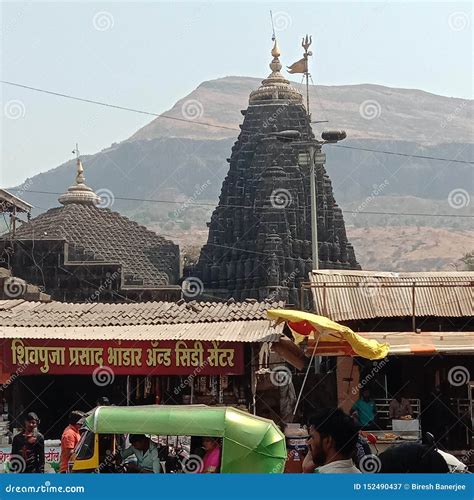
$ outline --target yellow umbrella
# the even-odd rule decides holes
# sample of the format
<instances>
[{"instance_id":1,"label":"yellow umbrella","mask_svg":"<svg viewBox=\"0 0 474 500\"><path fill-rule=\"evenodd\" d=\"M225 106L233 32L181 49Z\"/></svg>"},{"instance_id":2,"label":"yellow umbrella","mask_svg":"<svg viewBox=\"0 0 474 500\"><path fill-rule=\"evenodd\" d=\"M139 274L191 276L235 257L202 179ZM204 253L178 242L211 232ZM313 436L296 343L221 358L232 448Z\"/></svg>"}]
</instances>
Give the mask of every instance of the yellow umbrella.
<instances>
[{"instance_id":1,"label":"yellow umbrella","mask_svg":"<svg viewBox=\"0 0 474 500\"><path fill-rule=\"evenodd\" d=\"M296 344L300 344L305 337L316 341L316 346L317 354L324 356L339 354L344 355L360 356L372 360L384 359L388 355L389 349L389 345L380 343L375 340L368 340L354 332L348 327L335 322L326 317L298 310L274 309L276 310L268 310L267 314L270 319L276 320L277 324L286 321L293 335Z\"/></svg>"}]
</instances>

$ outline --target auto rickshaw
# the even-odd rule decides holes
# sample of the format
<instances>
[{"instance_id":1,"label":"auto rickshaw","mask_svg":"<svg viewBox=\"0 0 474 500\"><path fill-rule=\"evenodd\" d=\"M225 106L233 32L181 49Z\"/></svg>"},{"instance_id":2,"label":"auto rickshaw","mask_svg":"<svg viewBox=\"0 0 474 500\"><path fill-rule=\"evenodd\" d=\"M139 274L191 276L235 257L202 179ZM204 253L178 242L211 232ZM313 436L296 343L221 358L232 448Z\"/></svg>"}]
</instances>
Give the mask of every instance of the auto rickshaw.
<instances>
[{"instance_id":1,"label":"auto rickshaw","mask_svg":"<svg viewBox=\"0 0 474 500\"><path fill-rule=\"evenodd\" d=\"M283 473L287 456L285 438L283 434L273 421L247 413L232 407L211 407L203 405L147 405L126 407L114 406L101 406L94 409L84 420L82 436L71 459L70 468L71 472L101 472L109 457L118 455L121 440L124 434L142 434L158 436L191 436L213 437L222 438L221 473Z\"/></svg>"}]
</instances>

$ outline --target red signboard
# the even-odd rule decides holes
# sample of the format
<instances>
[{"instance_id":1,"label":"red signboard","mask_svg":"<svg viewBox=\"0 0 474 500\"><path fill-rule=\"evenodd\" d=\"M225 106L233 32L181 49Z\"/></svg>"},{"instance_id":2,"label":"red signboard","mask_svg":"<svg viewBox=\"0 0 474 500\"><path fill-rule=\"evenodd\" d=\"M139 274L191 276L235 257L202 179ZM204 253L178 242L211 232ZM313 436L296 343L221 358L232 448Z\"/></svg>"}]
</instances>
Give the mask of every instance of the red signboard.
<instances>
[{"instance_id":1,"label":"red signboard","mask_svg":"<svg viewBox=\"0 0 474 500\"><path fill-rule=\"evenodd\" d=\"M23 375L58 374L90 375L100 367L109 367L115 375L238 375L244 372L243 347L242 343L211 341L98 341L12 339L3 341L3 371L13 373L17 372Z\"/></svg>"}]
</instances>

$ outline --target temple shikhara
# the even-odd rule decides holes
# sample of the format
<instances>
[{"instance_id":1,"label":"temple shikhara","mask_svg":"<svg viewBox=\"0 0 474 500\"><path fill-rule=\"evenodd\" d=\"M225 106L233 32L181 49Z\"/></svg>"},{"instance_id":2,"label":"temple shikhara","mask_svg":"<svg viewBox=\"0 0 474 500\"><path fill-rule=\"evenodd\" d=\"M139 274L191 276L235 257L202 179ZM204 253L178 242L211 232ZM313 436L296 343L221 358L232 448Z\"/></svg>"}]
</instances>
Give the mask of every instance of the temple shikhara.
<instances>
[{"instance_id":1,"label":"temple shikhara","mask_svg":"<svg viewBox=\"0 0 474 500\"><path fill-rule=\"evenodd\" d=\"M207 243L203 246L198 263L187 271L188 276L198 276L202 281L207 294L220 298L252 298L263 300L269 297L297 303L297 289L314 267L311 256L311 204L309 168L298 165L298 154L305 150L309 141L316 141L311 128L310 118L303 103L303 96L281 73L280 52L276 40L272 50L271 73L259 88L250 94L248 108L242 111L244 119L239 136L232 148L229 171L223 183L218 205L211 218ZM352 246L347 238L342 211L335 201L330 178L321 164L316 171L319 259L319 269L360 269ZM287 131L298 136L296 140L283 140L278 135Z\"/></svg>"}]
</instances>

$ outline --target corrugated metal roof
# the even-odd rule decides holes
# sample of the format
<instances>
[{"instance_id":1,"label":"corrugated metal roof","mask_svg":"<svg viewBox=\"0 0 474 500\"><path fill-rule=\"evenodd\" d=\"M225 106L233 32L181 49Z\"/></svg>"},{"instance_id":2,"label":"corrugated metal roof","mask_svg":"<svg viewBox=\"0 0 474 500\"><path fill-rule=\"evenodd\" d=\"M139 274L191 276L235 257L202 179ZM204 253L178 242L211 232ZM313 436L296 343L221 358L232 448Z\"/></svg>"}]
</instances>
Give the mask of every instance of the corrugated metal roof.
<instances>
[{"instance_id":1,"label":"corrugated metal roof","mask_svg":"<svg viewBox=\"0 0 474 500\"><path fill-rule=\"evenodd\" d=\"M0 302L0 327L93 327L116 326L121 327L142 325L147 326L158 325L211 323L218 322L240 322L260 320L266 320L266 313L267 309L283 307L283 302L268 303L253 301L218 303L196 302L198 301L178 303L168 302L130 303L121 304L93 303L29 302L22 300L5 300Z\"/></svg>"},{"instance_id":2,"label":"corrugated metal roof","mask_svg":"<svg viewBox=\"0 0 474 500\"><path fill-rule=\"evenodd\" d=\"M428 316L449 317L471 317L474 313L474 272L432 272L398 273L363 271L346 271L320 270L309 273L316 313L338 321L375 318L412 316L412 306L413 283L415 286L415 316L420 317Z\"/></svg>"},{"instance_id":3,"label":"corrugated metal roof","mask_svg":"<svg viewBox=\"0 0 474 500\"><path fill-rule=\"evenodd\" d=\"M112 340L116 339L138 341L161 340L194 340L209 341L213 340L247 342L273 342L279 339L283 329L283 324L273 328L268 320L258 320L254 321L232 321L208 323L192 323L149 325L109 326L65 327L0 327L0 338L7 339L19 338L28 339Z\"/></svg>"},{"instance_id":4,"label":"corrugated metal roof","mask_svg":"<svg viewBox=\"0 0 474 500\"><path fill-rule=\"evenodd\" d=\"M389 355L430 355L438 353L455 354L474 354L474 332L423 332L419 334L411 332L371 332L369 333L360 333L363 337L376 340L382 343L388 343L390 347Z\"/></svg>"}]
</instances>

